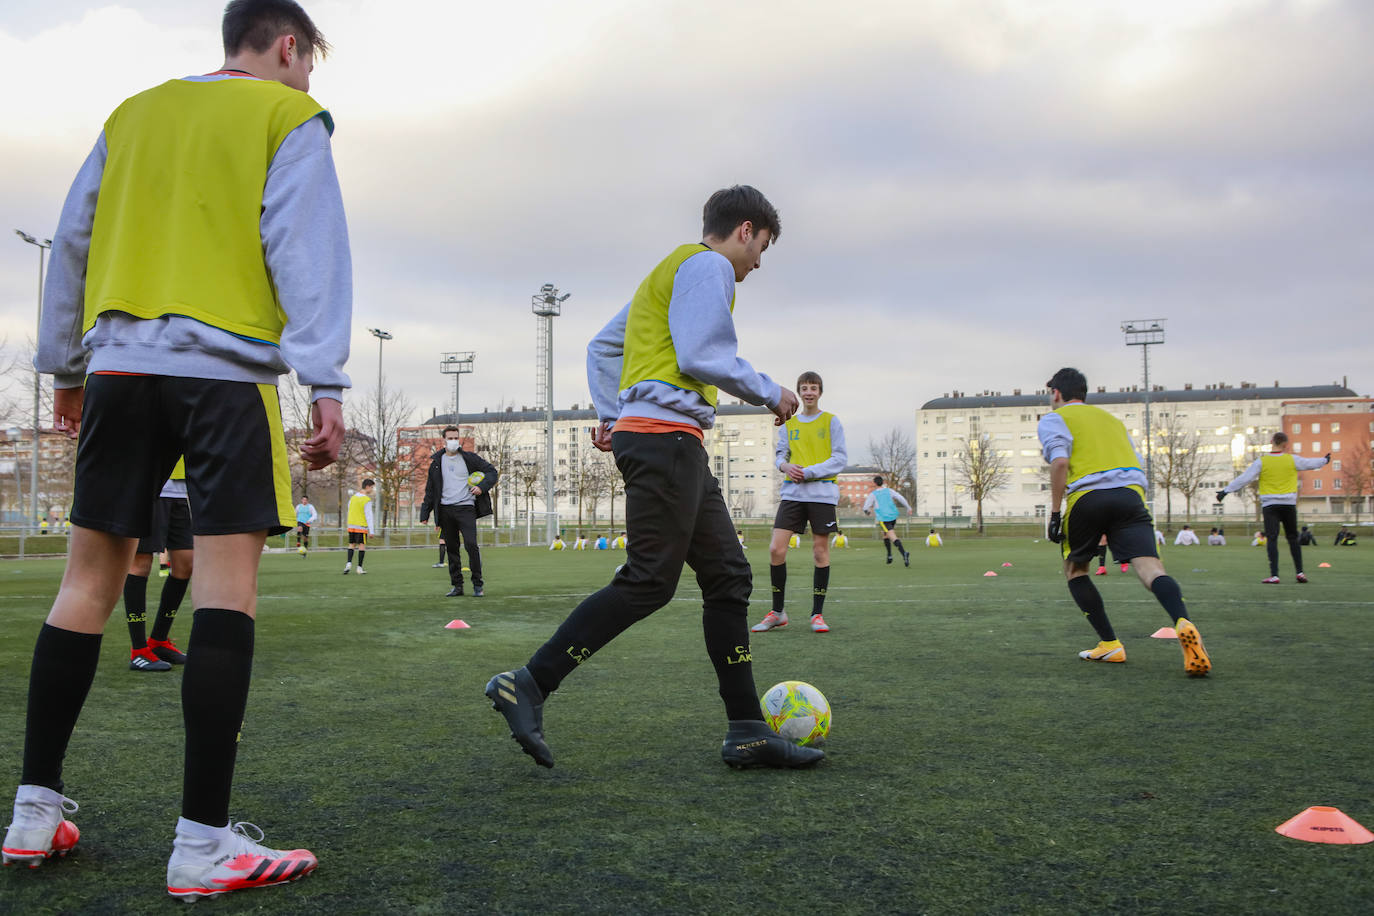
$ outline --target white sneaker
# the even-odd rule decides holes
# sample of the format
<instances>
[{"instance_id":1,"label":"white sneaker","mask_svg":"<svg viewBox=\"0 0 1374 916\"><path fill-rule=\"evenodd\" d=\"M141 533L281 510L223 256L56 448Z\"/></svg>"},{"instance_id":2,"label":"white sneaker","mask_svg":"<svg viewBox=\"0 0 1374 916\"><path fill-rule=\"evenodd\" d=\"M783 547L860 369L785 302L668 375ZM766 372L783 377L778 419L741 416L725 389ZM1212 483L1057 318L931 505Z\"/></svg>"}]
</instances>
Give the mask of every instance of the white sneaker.
<instances>
[{"instance_id":1,"label":"white sneaker","mask_svg":"<svg viewBox=\"0 0 1374 916\"><path fill-rule=\"evenodd\" d=\"M353 564L350 560L349 562L347 562L343 571L343 574L348 574L352 569Z\"/></svg>"},{"instance_id":2,"label":"white sneaker","mask_svg":"<svg viewBox=\"0 0 1374 916\"><path fill-rule=\"evenodd\" d=\"M312 872L319 865L316 857L309 850L299 849L284 851L264 847L249 837L249 831L258 833L258 841L263 839L263 832L253 824L238 822L216 831L219 835L210 839L192 834L195 829L206 830L204 826L180 819L167 872L167 889L169 894L192 902L196 899L249 888L269 886L293 881Z\"/></svg>"},{"instance_id":3,"label":"white sneaker","mask_svg":"<svg viewBox=\"0 0 1374 916\"><path fill-rule=\"evenodd\" d=\"M77 843L80 833L76 826L64 818L64 814L75 813L79 808L74 801L49 788L35 785L20 785L16 793L12 821L8 828L0 856L5 866L20 863L35 869L46 859L52 856L65 856Z\"/></svg>"},{"instance_id":4,"label":"white sneaker","mask_svg":"<svg viewBox=\"0 0 1374 916\"><path fill-rule=\"evenodd\" d=\"M356 571L356 575L367 575L366 571L363 567L359 566Z\"/></svg>"}]
</instances>

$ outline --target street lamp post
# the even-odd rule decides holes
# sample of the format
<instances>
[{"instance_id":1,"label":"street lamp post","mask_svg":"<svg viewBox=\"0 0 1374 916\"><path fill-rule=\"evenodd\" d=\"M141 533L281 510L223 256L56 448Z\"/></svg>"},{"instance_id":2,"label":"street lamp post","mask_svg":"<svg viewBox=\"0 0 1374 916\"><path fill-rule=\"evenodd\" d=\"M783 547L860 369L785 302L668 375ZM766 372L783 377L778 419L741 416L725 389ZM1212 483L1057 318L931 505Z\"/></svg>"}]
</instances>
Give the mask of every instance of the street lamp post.
<instances>
[{"instance_id":1,"label":"street lamp post","mask_svg":"<svg viewBox=\"0 0 1374 916\"><path fill-rule=\"evenodd\" d=\"M453 374L455 378L455 405L453 425L459 426L461 414L460 401L460 386L461 375L472 373L475 356L475 352L448 352L442 354L440 370L442 374Z\"/></svg>"},{"instance_id":2,"label":"street lamp post","mask_svg":"<svg viewBox=\"0 0 1374 916\"><path fill-rule=\"evenodd\" d=\"M38 509L39 420L40 402L40 376L35 368L34 373L33 402L33 438L31 454L31 510L29 514L29 523L37 525ZM46 252L52 248L52 239L39 239L17 228L15 232L26 242L37 246L39 250L39 266L37 312L38 326L41 330L41 322L44 276L44 260ZM36 331L35 346L38 339Z\"/></svg>"},{"instance_id":3,"label":"street lamp post","mask_svg":"<svg viewBox=\"0 0 1374 916\"><path fill-rule=\"evenodd\" d=\"M1149 376L1149 346L1163 344L1165 335L1163 326L1166 319L1125 320L1121 326L1128 346L1138 346L1142 347L1145 395L1144 402L1144 438L1147 484L1151 507L1153 507L1153 492L1154 482L1152 470L1152 455L1153 447L1151 435L1151 396Z\"/></svg>"},{"instance_id":4,"label":"street lamp post","mask_svg":"<svg viewBox=\"0 0 1374 916\"><path fill-rule=\"evenodd\" d=\"M532 298L532 311L540 320L541 343L537 356L538 367L543 369L542 377L538 379L538 387L546 413L546 434L545 439L546 475L547 541L552 542L557 533L554 466L553 387L552 376L552 319L561 314L561 303L570 298L570 293L560 296L555 284L547 283Z\"/></svg>"},{"instance_id":5,"label":"street lamp post","mask_svg":"<svg viewBox=\"0 0 1374 916\"><path fill-rule=\"evenodd\" d=\"M377 407L376 450L376 471L380 474L383 458L383 437L387 432L382 428L385 420L383 397L383 345L385 341L393 339L393 335L387 331L376 328L369 328L370 333L379 339ZM391 494L386 494L389 499Z\"/></svg>"},{"instance_id":6,"label":"street lamp post","mask_svg":"<svg viewBox=\"0 0 1374 916\"><path fill-rule=\"evenodd\" d=\"M731 446L740 439L741 434L738 429L720 429L715 436L726 446L726 455L724 479L725 483L724 500L728 511L733 517L733 510L731 499L730 479L731 471Z\"/></svg>"}]
</instances>

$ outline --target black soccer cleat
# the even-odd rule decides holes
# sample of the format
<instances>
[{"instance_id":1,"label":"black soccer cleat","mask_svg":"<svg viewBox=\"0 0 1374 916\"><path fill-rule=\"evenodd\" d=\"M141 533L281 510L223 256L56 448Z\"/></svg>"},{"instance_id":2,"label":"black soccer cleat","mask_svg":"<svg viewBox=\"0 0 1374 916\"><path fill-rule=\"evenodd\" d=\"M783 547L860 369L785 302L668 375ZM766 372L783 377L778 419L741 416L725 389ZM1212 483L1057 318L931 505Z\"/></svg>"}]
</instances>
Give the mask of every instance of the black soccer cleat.
<instances>
[{"instance_id":1,"label":"black soccer cleat","mask_svg":"<svg viewBox=\"0 0 1374 916\"><path fill-rule=\"evenodd\" d=\"M510 728L512 738L541 766L552 768L554 764L552 752L545 742L542 727L542 707L545 698L526 667L501 673L491 678L484 693L492 702L494 709L502 713Z\"/></svg>"},{"instance_id":2,"label":"black soccer cleat","mask_svg":"<svg viewBox=\"0 0 1374 916\"><path fill-rule=\"evenodd\" d=\"M463 586L454 586L444 597L456 597L463 596L464 594Z\"/></svg>"},{"instance_id":3,"label":"black soccer cleat","mask_svg":"<svg viewBox=\"0 0 1374 916\"><path fill-rule=\"evenodd\" d=\"M903 559L905 567L910 567L910 552L903 552Z\"/></svg>"},{"instance_id":4,"label":"black soccer cleat","mask_svg":"<svg viewBox=\"0 0 1374 916\"><path fill-rule=\"evenodd\" d=\"M736 769L760 767L798 768L811 766L824 759L824 752L819 749L797 745L774 732L765 722L757 720L731 720L722 748L722 758L727 765Z\"/></svg>"}]
</instances>

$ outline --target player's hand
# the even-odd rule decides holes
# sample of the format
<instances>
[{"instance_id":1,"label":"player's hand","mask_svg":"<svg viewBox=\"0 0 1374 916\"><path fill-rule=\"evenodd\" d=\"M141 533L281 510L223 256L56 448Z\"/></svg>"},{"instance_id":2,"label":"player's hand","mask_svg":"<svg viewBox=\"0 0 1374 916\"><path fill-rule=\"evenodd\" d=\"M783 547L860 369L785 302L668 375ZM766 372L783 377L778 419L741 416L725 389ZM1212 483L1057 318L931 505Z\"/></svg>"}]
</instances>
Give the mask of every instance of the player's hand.
<instances>
[{"instance_id":1,"label":"player's hand","mask_svg":"<svg viewBox=\"0 0 1374 916\"><path fill-rule=\"evenodd\" d=\"M1222 503L1227 495L1228 491L1221 489L1216 492L1216 500L1218 503Z\"/></svg>"},{"instance_id":2,"label":"player's hand","mask_svg":"<svg viewBox=\"0 0 1374 916\"><path fill-rule=\"evenodd\" d=\"M1063 543L1064 539L1061 516L1061 512L1054 512L1050 516L1047 528L1047 538L1052 542L1058 544Z\"/></svg>"},{"instance_id":3,"label":"player's hand","mask_svg":"<svg viewBox=\"0 0 1374 916\"><path fill-rule=\"evenodd\" d=\"M804 482L805 478L805 472L803 467L797 464L791 463L785 463L780 469L791 481L799 483Z\"/></svg>"},{"instance_id":4,"label":"player's hand","mask_svg":"<svg viewBox=\"0 0 1374 916\"><path fill-rule=\"evenodd\" d=\"M799 401L795 393L786 387L781 387L779 401L772 411L775 415L775 426L781 426L797 412L799 405Z\"/></svg>"},{"instance_id":5,"label":"player's hand","mask_svg":"<svg viewBox=\"0 0 1374 916\"><path fill-rule=\"evenodd\" d=\"M476 496L480 496L482 492L479 486L474 485L470 485L469 489L472 495Z\"/></svg>"},{"instance_id":6,"label":"player's hand","mask_svg":"<svg viewBox=\"0 0 1374 916\"><path fill-rule=\"evenodd\" d=\"M1327 463L1330 463L1332 458L1331 452L1327 452L1324 457Z\"/></svg>"},{"instance_id":7,"label":"player's hand","mask_svg":"<svg viewBox=\"0 0 1374 916\"><path fill-rule=\"evenodd\" d=\"M592 443L593 447L600 451L607 452L612 452L611 437L612 424L608 421L602 420L592 433Z\"/></svg>"},{"instance_id":8,"label":"player's hand","mask_svg":"<svg viewBox=\"0 0 1374 916\"><path fill-rule=\"evenodd\" d=\"M300 455L310 470L320 470L332 464L337 458L345 433L341 402L331 398L318 398L312 403L311 412L313 435L300 446Z\"/></svg>"},{"instance_id":9,"label":"player's hand","mask_svg":"<svg viewBox=\"0 0 1374 916\"><path fill-rule=\"evenodd\" d=\"M54 389L54 407L55 429L71 439L78 439L82 416L84 400L84 387Z\"/></svg>"}]
</instances>

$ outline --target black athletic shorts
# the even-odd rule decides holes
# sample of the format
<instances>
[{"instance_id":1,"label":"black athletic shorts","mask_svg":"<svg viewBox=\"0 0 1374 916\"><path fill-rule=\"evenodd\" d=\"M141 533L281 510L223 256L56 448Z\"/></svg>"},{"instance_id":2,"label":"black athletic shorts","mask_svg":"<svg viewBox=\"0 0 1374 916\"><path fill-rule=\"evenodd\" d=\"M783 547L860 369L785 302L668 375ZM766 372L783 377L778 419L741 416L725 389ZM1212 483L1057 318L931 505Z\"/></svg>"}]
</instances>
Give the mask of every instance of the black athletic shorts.
<instances>
[{"instance_id":1,"label":"black athletic shorts","mask_svg":"<svg viewBox=\"0 0 1374 916\"><path fill-rule=\"evenodd\" d=\"M779 503L773 526L776 529L790 530L799 534L804 532L809 522L813 534L829 535L837 530L836 506L824 503L784 500Z\"/></svg>"},{"instance_id":2,"label":"black athletic shorts","mask_svg":"<svg viewBox=\"0 0 1374 916\"><path fill-rule=\"evenodd\" d=\"M348 544L355 545L366 546L366 532L349 530L348 533Z\"/></svg>"},{"instance_id":3,"label":"black athletic shorts","mask_svg":"<svg viewBox=\"0 0 1374 916\"><path fill-rule=\"evenodd\" d=\"M87 377L76 461L72 524L126 537L141 538L152 530L153 504L180 456L184 455L193 534L220 535L267 530L269 534L280 534L295 527L290 474L276 388L272 385L169 376L98 374Z\"/></svg>"},{"instance_id":4,"label":"black athletic shorts","mask_svg":"<svg viewBox=\"0 0 1374 916\"><path fill-rule=\"evenodd\" d=\"M1062 521L1065 539L1061 546L1064 558L1075 564L1086 565L1098 554L1100 537L1105 533L1114 558L1123 563L1138 557L1157 557L1153 521L1140 490L1135 486L1087 491L1070 500Z\"/></svg>"},{"instance_id":5,"label":"black athletic shorts","mask_svg":"<svg viewBox=\"0 0 1374 916\"><path fill-rule=\"evenodd\" d=\"M304 536L309 536L311 527L309 523L297 522L297 531Z\"/></svg>"},{"instance_id":6,"label":"black athletic shorts","mask_svg":"<svg viewBox=\"0 0 1374 916\"><path fill-rule=\"evenodd\" d=\"M143 554L155 554L165 550L193 550L192 520L188 500L184 497L163 497L159 496L153 509L152 527L147 535L140 539L135 552Z\"/></svg>"}]
</instances>

